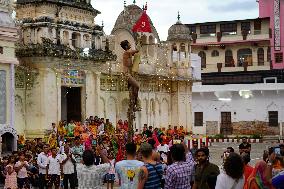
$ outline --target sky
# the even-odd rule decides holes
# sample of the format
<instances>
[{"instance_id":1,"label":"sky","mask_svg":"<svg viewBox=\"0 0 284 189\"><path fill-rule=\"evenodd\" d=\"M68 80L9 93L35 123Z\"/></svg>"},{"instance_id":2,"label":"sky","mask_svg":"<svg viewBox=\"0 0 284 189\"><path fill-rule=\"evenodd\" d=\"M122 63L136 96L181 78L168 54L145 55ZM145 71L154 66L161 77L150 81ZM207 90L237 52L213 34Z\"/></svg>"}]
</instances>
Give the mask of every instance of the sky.
<instances>
[{"instance_id":1,"label":"sky","mask_svg":"<svg viewBox=\"0 0 284 189\"><path fill-rule=\"evenodd\" d=\"M258 3L254 0L136 0L136 4L141 7L147 2L148 4L148 9L147 13L150 17L159 34L161 40L166 40L169 27L177 21L177 14L179 10L181 17L181 22L184 24L199 23L213 21L222 21L243 19L256 18L258 17ZM101 25L102 21L104 22L104 29L106 34L109 35L114 25L117 18L124 7L123 0L91 0L93 7L101 12L101 14L97 16L95 20L97 24ZM127 5L133 4L133 0L126 0Z\"/></svg>"}]
</instances>

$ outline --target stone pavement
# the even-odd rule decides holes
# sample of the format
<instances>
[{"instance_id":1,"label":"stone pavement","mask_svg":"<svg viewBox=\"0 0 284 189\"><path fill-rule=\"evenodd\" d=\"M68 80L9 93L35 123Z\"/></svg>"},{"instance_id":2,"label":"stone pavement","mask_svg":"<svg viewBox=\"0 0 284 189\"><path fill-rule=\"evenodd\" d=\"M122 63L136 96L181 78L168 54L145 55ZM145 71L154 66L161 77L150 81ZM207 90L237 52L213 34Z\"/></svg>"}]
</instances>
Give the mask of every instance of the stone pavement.
<instances>
[{"instance_id":1,"label":"stone pavement","mask_svg":"<svg viewBox=\"0 0 284 189\"><path fill-rule=\"evenodd\" d=\"M210 153L210 161L215 164L219 166L223 165L222 164L222 160L221 156L222 156L227 147L233 147L236 153L239 153L238 146L240 143L228 142L222 142L220 143L212 143L212 146L209 147ZM268 150L268 147L275 146L278 144L267 142L269 143L253 143L251 144L252 148L251 153L251 160L250 164L253 166L255 165L257 161L261 160L263 155L264 150Z\"/></svg>"}]
</instances>

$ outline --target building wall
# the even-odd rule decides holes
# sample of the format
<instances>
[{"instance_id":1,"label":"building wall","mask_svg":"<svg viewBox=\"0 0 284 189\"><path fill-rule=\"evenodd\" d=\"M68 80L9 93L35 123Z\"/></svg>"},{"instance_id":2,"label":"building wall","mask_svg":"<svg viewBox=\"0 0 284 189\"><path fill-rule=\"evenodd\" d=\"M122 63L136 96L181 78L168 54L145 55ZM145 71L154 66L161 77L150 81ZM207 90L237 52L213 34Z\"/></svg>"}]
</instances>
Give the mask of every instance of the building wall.
<instances>
[{"instance_id":1,"label":"building wall","mask_svg":"<svg viewBox=\"0 0 284 189\"><path fill-rule=\"evenodd\" d=\"M11 124L10 115L11 111L10 102L11 101L10 96L10 64L3 64L0 62L0 72L1 79L0 77L1 82L0 87L1 101L0 99L1 109L1 114L0 125L9 125Z\"/></svg>"},{"instance_id":2,"label":"building wall","mask_svg":"<svg viewBox=\"0 0 284 189\"><path fill-rule=\"evenodd\" d=\"M272 53L272 60L273 68L276 69L282 69L284 68L284 64L283 60L281 63L275 63L275 58L274 54L277 53L283 53L284 39L284 34L283 36L284 28L283 20L284 16L284 1L282 0L260 0L259 3L259 17L270 17L270 27L272 30L272 37L270 41ZM280 28L280 41L281 49L279 50L275 50L277 49L273 48L275 43L275 18L274 7L275 3L277 3L280 2L280 8L279 6L280 14L279 20Z\"/></svg>"},{"instance_id":3,"label":"building wall","mask_svg":"<svg viewBox=\"0 0 284 189\"><path fill-rule=\"evenodd\" d=\"M187 130L191 130L191 115L190 96L184 92L172 94L163 92L139 92L139 100L141 104L142 111L136 113L136 119L134 125L135 128L139 129L140 132L143 128L143 124L147 124L152 126L160 128L164 127L166 128L170 125L175 125L179 126L183 125ZM101 91L99 103L100 110L96 115L110 119L111 123L116 123L120 119L127 120L128 100L128 92L119 92Z\"/></svg>"},{"instance_id":4,"label":"building wall","mask_svg":"<svg viewBox=\"0 0 284 189\"><path fill-rule=\"evenodd\" d=\"M192 50L193 53L197 54L202 51L206 53L206 68L202 68L202 73L218 72L217 63L222 63L222 72L226 72L243 71L244 69L243 67L239 67L238 64L237 54L238 50L248 48L252 50L252 60L253 66L248 66L248 71L263 70L269 70L270 68L270 63L267 58L267 49L268 44L263 47L261 45L260 47L251 45L239 45L235 44L237 45L232 45L228 46L227 45L225 49L223 49L219 47L208 47L208 50L204 50L204 48L200 47L193 47ZM226 50L231 50L232 52L235 65L235 67L225 67L225 54ZM258 62L257 51L259 48L263 48L264 52L264 65L262 66L258 66ZM219 52L219 56L216 57L212 57L212 52L213 50L217 50Z\"/></svg>"},{"instance_id":5,"label":"building wall","mask_svg":"<svg viewBox=\"0 0 284 189\"><path fill-rule=\"evenodd\" d=\"M220 44L222 44L222 42L228 43L229 42L234 43L239 42L237 43L244 42L243 39L241 26L241 22L250 22L250 26L251 31L247 36L247 41L254 40L258 40L269 39L270 20L264 17L261 21L261 31L255 32L254 25L254 21L256 21L252 19L250 20L234 21L228 22L220 22L204 23L201 25L215 25L216 27L216 32L213 37L205 34L200 34L200 24L195 24L196 28L197 38L196 43L199 44L213 43L217 43L217 32L220 32L220 26L221 24L232 23L236 23L237 25L237 29L236 34L228 35L222 35L221 39Z\"/></svg>"},{"instance_id":6,"label":"building wall","mask_svg":"<svg viewBox=\"0 0 284 189\"><path fill-rule=\"evenodd\" d=\"M50 129L53 122L58 123L61 119L61 86L63 86L61 83L60 75L57 75L52 69L41 68L37 77L37 80L32 88L27 90L23 89L16 89L16 127L21 135L25 133L26 137L38 137L43 136L46 130ZM139 98L142 108L142 112L137 112L134 127L140 130L142 129L145 123L154 127L163 127L167 128L168 124L181 126L182 125L189 130L191 129L191 88L184 84L180 84L173 93L165 92L139 92ZM110 120L115 126L119 119L126 120L127 118L128 102L128 91L113 91L97 90L100 86L100 73L87 72L86 77L86 85L82 86L82 91L81 95L82 99L82 119L91 116L96 116L103 117Z\"/></svg>"},{"instance_id":7,"label":"building wall","mask_svg":"<svg viewBox=\"0 0 284 189\"><path fill-rule=\"evenodd\" d=\"M270 85L274 85L275 90L261 90L265 84L253 84L257 86L252 91L253 97L246 99L240 97L239 92L235 89L235 85L230 85L233 90L222 90L222 86L209 86L213 91L211 92L201 92L194 87L193 90L193 100L192 105L193 119L194 121L194 112L203 112L203 126L193 126L193 130L195 133L208 134L216 134L220 133L221 112L231 112L232 118L231 116L233 130L233 134L237 135L246 134L254 134L256 133L270 135L282 135L282 123L284 119L284 106L282 102L284 97L283 84L267 84ZM268 111L278 111L278 117L279 127L272 127L268 126L269 119L268 118ZM231 101L219 101L215 94L220 91L228 91L232 94ZM259 87L259 90L255 89ZM214 87L216 89L214 93Z\"/></svg>"},{"instance_id":8,"label":"building wall","mask_svg":"<svg viewBox=\"0 0 284 189\"><path fill-rule=\"evenodd\" d=\"M45 130L51 128L51 123L58 121L61 115L61 108L58 103L61 103L61 97L59 92L60 88L60 84L61 80L57 81L56 77L56 73L50 69L42 68L38 70L38 74L35 81L32 86L25 86L25 88L16 88L16 116L15 123L19 133L24 134L25 132L26 136L38 137L43 136Z\"/></svg>"}]
</instances>

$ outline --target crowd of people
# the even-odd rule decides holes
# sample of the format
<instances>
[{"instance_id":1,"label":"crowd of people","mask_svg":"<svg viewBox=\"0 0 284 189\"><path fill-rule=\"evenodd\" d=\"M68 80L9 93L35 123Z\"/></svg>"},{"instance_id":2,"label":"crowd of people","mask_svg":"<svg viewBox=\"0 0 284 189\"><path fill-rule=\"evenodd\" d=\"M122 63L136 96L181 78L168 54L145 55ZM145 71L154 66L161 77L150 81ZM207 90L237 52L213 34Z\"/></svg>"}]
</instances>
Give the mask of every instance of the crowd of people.
<instances>
[{"instance_id":1,"label":"crowd of people","mask_svg":"<svg viewBox=\"0 0 284 189\"><path fill-rule=\"evenodd\" d=\"M115 127L107 118L90 117L83 123L71 121L62 121L57 125L53 123L47 140L42 139L26 140L21 135L18 142L18 150L10 155L2 158L1 163L1 180L4 184L4 189L41 188L88 189L114 188L115 183L122 189L157 189L161 188L170 189L264 189L284 189L284 166L283 162L284 152L284 145L270 148L264 152L263 160L257 163L254 168L249 165L250 160L251 146L245 137L240 145L238 154L232 147L228 147L222 156L224 165L220 167L210 162L210 152L205 143L198 147L198 142L193 140L193 146L189 149L184 139L189 133L181 126L177 126L160 129L145 125L140 133L137 129L134 136L129 142L127 134L128 128L128 122L120 120Z\"/></svg>"}]
</instances>

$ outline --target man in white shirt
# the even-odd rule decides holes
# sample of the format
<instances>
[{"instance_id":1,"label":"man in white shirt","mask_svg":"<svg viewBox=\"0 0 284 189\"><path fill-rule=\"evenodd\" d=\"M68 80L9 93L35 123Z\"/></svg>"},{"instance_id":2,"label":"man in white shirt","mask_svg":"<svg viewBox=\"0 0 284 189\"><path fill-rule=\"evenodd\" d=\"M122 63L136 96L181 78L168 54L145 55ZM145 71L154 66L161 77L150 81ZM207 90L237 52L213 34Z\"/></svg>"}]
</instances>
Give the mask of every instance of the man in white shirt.
<instances>
[{"instance_id":1,"label":"man in white shirt","mask_svg":"<svg viewBox=\"0 0 284 189\"><path fill-rule=\"evenodd\" d=\"M73 155L70 151L69 143L64 146L64 153L61 154L62 168L62 172L64 175L63 181L64 189L68 189L68 181L71 189L75 189L75 170L75 165L76 161L74 156Z\"/></svg>"},{"instance_id":2,"label":"man in white shirt","mask_svg":"<svg viewBox=\"0 0 284 189\"><path fill-rule=\"evenodd\" d=\"M55 186L55 189L59 189L60 183L60 168L61 160L60 155L57 155L57 149L53 147L51 150L52 155L48 157L46 172L48 182L47 183L48 188L51 189L52 189L53 185Z\"/></svg>"},{"instance_id":3,"label":"man in white shirt","mask_svg":"<svg viewBox=\"0 0 284 189\"><path fill-rule=\"evenodd\" d=\"M43 152L42 152L38 155L37 162L39 169L39 181L40 179L39 184L39 189L44 189L46 186L46 169L48 158L48 151L49 149L47 145L44 145L43 148Z\"/></svg>"},{"instance_id":4,"label":"man in white shirt","mask_svg":"<svg viewBox=\"0 0 284 189\"><path fill-rule=\"evenodd\" d=\"M94 165L94 152L90 150L88 150L84 151L83 156L83 164L78 164L77 167L78 185L78 189L104 189L103 182L103 178L106 173L110 170L111 165L105 154L104 153L103 154L101 149L98 144L97 148L97 152L98 151L101 157L104 164L97 165Z\"/></svg>"},{"instance_id":5,"label":"man in white shirt","mask_svg":"<svg viewBox=\"0 0 284 189\"><path fill-rule=\"evenodd\" d=\"M160 145L157 146L157 150L160 154L161 158L162 156L163 162L167 162L167 157L169 150L169 146L162 140L164 139L160 139L160 141L159 139Z\"/></svg>"},{"instance_id":6,"label":"man in white shirt","mask_svg":"<svg viewBox=\"0 0 284 189\"><path fill-rule=\"evenodd\" d=\"M20 152L19 155L19 161L15 164L15 168L18 174L17 175L18 185L19 189L25 188L29 188L29 183L28 178L27 169L29 165L27 161L25 161L25 156L24 152Z\"/></svg>"}]
</instances>

